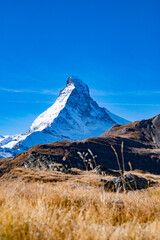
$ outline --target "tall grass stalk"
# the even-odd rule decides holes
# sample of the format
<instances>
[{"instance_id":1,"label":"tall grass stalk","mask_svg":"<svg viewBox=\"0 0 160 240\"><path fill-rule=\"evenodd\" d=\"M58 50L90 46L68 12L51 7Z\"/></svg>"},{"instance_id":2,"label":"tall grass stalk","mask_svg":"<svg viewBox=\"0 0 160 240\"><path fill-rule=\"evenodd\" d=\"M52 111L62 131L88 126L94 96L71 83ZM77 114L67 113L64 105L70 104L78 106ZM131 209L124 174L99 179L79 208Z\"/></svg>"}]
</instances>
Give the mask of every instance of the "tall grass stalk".
<instances>
[{"instance_id":1,"label":"tall grass stalk","mask_svg":"<svg viewBox=\"0 0 160 240\"><path fill-rule=\"evenodd\" d=\"M79 155L83 162L86 170L88 171L88 164L86 160L86 157L88 154L84 152L83 153L79 152L76 153Z\"/></svg>"},{"instance_id":2,"label":"tall grass stalk","mask_svg":"<svg viewBox=\"0 0 160 240\"><path fill-rule=\"evenodd\" d=\"M97 156L98 155L94 155L91 150L91 149L88 148L88 152L89 152L95 165L96 168L97 164L95 159Z\"/></svg>"},{"instance_id":3,"label":"tall grass stalk","mask_svg":"<svg viewBox=\"0 0 160 240\"><path fill-rule=\"evenodd\" d=\"M124 191L126 192L125 184L129 184L128 185L130 188L131 190L132 188L129 182L125 176L123 176L125 171L124 156L123 152L124 144L122 140L121 147L121 152L122 160L123 172L121 169L119 158L117 152L113 146L111 144L111 147L113 150L115 154L119 168L120 173L122 178L122 182Z\"/></svg>"},{"instance_id":4,"label":"tall grass stalk","mask_svg":"<svg viewBox=\"0 0 160 240\"><path fill-rule=\"evenodd\" d=\"M124 142L122 140L121 147L121 152L122 160L123 170L123 174L125 172L125 168L124 157Z\"/></svg>"},{"instance_id":5,"label":"tall grass stalk","mask_svg":"<svg viewBox=\"0 0 160 240\"><path fill-rule=\"evenodd\" d=\"M119 169L121 176L123 176L123 173L121 169L119 158L116 150L113 146L112 144L111 147L113 150L115 154L117 161Z\"/></svg>"}]
</instances>

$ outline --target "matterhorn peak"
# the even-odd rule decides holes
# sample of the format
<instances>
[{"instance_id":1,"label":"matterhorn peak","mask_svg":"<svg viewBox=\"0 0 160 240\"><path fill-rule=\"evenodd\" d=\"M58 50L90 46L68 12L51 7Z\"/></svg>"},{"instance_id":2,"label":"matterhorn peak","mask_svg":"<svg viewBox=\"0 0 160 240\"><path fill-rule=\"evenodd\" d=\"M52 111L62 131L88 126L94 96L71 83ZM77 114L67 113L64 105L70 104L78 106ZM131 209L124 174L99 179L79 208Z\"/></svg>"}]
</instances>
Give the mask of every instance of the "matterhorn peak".
<instances>
[{"instance_id":1,"label":"matterhorn peak","mask_svg":"<svg viewBox=\"0 0 160 240\"><path fill-rule=\"evenodd\" d=\"M85 85L87 84L83 83L83 81L77 77L75 76L70 76L67 80L66 86L67 86L71 84L75 86L81 85Z\"/></svg>"},{"instance_id":2,"label":"matterhorn peak","mask_svg":"<svg viewBox=\"0 0 160 240\"><path fill-rule=\"evenodd\" d=\"M86 94L89 94L89 89L88 87L82 80L75 76L70 76L67 80L66 86L68 87L68 86L72 85L76 88L78 92L82 91Z\"/></svg>"},{"instance_id":3,"label":"matterhorn peak","mask_svg":"<svg viewBox=\"0 0 160 240\"><path fill-rule=\"evenodd\" d=\"M99 136L115 124L123 124L128 123L128 121L117 116L110 112L106 109L101 107L92 99L90 95L88 86L80 79L78 77L70 76L67 80L66 87L61 90L59 96L56 100L52 106L42 113L35 119L27 133L18 135L12 136L4 140L1 136L0 143L1 143L0 152L0 156L6 156L4 152L14 155L16 153L21 152L28 149L32 146L38 144L46 143L50 143L56 141L68 139L69 140L81 140L90 137L95 136Z\"/></svg>"},{"instance_id":4,"label":"matterhorn peak","mask_svg":"<svg viewBox=\"0 0 160 240\"><path fill-rule=\"evenodd\" d=\"M70 76L67 80L66 86L70 85L74 85L74 82L72 76Z\"/></svg>"}]
</instances>

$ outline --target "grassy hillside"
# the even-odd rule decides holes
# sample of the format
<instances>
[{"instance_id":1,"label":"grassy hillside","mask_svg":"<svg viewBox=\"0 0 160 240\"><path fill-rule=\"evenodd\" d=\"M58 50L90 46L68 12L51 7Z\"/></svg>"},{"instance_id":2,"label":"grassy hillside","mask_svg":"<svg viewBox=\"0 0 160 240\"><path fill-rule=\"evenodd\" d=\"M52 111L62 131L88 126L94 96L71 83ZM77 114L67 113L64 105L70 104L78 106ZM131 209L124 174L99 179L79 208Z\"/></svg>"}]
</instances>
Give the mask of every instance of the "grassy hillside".
<instances>
[{"instance_id":1,"label":"grassy hillside","mask_svg":"<svg viewBox=\"0 0 160 240\"><path fill-rule=\"evenodd\" d=\"M1 177L0 182L0 239L29 240L52 240L70 239L79 240L91 240L112 239L110 240L143 239L148 240L159 239L160 233L160 186L141 191L124 193L108 193L103 191L102 184L96 180L102 177L93 174L92 172L84 172L76 169L77 175L71 175L58 172L18 168L12 170ZM160 176L138 173L137 174L146 177L160 182ZM104 177L106 180L110 177Z\"/></svg>"}]
</instances>

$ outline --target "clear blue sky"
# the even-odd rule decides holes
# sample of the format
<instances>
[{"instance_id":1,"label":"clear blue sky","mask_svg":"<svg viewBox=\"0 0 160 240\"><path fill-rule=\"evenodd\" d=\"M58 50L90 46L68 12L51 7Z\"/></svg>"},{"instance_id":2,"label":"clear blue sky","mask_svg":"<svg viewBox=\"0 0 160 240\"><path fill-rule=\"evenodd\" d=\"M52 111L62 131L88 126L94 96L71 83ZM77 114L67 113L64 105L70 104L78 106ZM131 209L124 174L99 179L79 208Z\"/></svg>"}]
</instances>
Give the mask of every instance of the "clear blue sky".
<instances>
[{"instance_id":1,"label":"clear blue sky","mask_svg":"<svg viewBox=\"0 0 160 240\"><path fill-rule=\"evenodd\" d=\"M20 133L27 131L31 123L36 117L53 103L58 94L58 91L65 86L66 80L70 75L75 75L82 79L91 89L92 97L102 106L106 107L113 112L132 121L151 117L160 113L160 0L112 0L42 0L6 0L0 2L0 27L1 31L0 46L0 135Z\"/></svg>"}]
</instances>

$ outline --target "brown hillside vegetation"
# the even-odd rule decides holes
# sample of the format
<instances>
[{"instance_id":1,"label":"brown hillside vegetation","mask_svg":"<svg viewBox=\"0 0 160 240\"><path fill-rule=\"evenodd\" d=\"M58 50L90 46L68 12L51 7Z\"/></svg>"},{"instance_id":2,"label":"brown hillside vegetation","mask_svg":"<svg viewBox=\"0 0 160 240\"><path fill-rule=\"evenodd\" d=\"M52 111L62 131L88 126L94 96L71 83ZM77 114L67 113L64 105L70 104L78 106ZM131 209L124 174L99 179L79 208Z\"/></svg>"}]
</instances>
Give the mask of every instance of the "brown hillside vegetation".
<instances>
[{"instance_id":1,"label":"brown hillside vegetation","mask_svg":"<svg viewBox=\"0 0 160 240\"><path fill-rule=\"evenodd\" d=\"M124 193L115 193L103 192L102 183L97 180L101 177L90 172L73 169L78 175L72 175L54 171L22 168L16 168L5 174L0 179L0 239L7 239L21 240L25 239L34 240L58 240L68 239L75 240L97 240L101 239L120 240L124 240L143 239L148 240L159 239L160 233L160 187L158 186L147 190ZM148 174L143 175L142 173L134 172L139 175L160 182L160 176ZM103 177L108 180L111 177Z\"/></svg>"}]
</instances>

